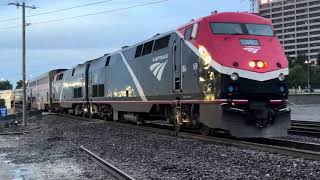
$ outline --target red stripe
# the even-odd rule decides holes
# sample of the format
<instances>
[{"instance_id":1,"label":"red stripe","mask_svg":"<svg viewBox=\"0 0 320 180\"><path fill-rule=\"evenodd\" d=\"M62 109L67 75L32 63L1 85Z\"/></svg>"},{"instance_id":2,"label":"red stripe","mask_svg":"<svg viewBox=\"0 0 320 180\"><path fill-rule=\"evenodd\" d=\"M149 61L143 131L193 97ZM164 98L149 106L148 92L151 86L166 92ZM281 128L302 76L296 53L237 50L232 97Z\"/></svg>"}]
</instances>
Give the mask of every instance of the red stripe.
<instances>
[{"instance_id":1,"label":"red stripe","mask_svg":"<svg viewBox=\"0 0 320 180\"><path fill-rule=\"evenodd\" d=\"M142 101L89 101L89 103L94 103L111 104L128 103L132 104L136 103L145 104L176 104L180 103L185 104L215 104L228 103L229 101L226 99L218 99L216 100L180 100L182 101L175 100L169 101L171 100L160 100ZM247 104L248 102L248 100L233 100L229 103L242 104ZM60 102L53 102L56 103L87 103L84 101L62 101Z\"/></svg>"},{"instance_id":2,"label":"red stripe","mask_svg":"<svg viewBox=\"0 0 320 180\"><path fill-rule=\"evenodd\" d=\"M169 101L171 100L161 100L141 101L89 101L89 103L93 103L112 104L117 104L128 103L133 104L137 103L144 104L176 104L180 103L185 104L216 104L227 103L244 104L248 104L248 100L229 100L229 101L226 99L219 99L215 100L180 100L182 101L175 100ZM64 101L58 102L56 101L52 103L86 103L86 101ZM275 104L279 104L284 102L288 102L288 100L270 100L270 103Z\"/></svg>"},{"instance_id":3,"label":"red stripe","mask_svg":"<svg viewBox=\"0 0 320 180\"><path fill-rule=\"evenodd\" d=\"M279 104L286 103L289 101L287 100L270 100L270 103L273 104Z\"/></svg>"}]
</instances>

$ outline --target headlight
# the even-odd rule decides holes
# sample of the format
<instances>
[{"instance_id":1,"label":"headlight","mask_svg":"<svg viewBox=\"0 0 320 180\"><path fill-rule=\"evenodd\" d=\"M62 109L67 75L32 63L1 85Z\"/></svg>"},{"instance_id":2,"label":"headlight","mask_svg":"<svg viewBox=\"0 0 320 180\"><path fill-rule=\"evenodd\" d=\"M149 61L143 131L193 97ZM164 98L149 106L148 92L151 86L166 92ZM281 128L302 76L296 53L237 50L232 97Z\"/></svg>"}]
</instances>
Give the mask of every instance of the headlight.
<instances>
[{"instance_id":1,"label":"headlight","mask_svg":"<svg viewBox=\"0 0 320 180\"><path fill-rule=\"evenodd\" d=\"M229 93L232 93L234 91L234 87L231 85L229 85L228 88L227 88Z\"/></svg>"},{"instance_id":2,"label":"headlight","mask_svg":"<svg viewBox=\"0 0 320 180\"><path fill-rule=\"evenodd\" d=\"M280 81L284 81L285 77L286 76L282 73L280 73L278 78L279 78Z\"/></svg>"},{"instance_id":3,"label":"headlight","mask_svg":"<svg viewBox=\"0 0 320 180\"><path fill-rule=\"evenodd\" d=\"M239 76L237 73L232 73L230 76L230 78L234 81L238 80Z\"/></svg>"}]
</instances>

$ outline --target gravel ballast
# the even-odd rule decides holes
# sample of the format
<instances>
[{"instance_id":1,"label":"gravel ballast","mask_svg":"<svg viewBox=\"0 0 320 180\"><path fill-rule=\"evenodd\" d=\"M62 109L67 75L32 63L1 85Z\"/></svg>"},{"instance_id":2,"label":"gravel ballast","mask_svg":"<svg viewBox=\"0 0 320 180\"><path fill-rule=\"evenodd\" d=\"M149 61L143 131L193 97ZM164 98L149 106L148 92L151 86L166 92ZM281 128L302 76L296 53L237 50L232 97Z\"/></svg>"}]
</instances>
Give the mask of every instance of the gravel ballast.
<instances>
[{"instance_id":1,"label":"gravel ballast","mask_svg":"<svg viewBox=\"0 0 320 180\"><path fill-rule=\"evenodd\" d=\"M320 144L320 138L307 136L303 135L288 135L287 137L279 138L281 139L285 139L294 141L303 142L309 143Z\"/></svg>"},{"instance_id":2,"label":"gravel ballast","mask_svg":"<svg viewBox=\"0 0 320 180\"><path fill-rule=\"evenodd\" d=\"M57 169L57 173L45 174L46 179L110 179L107 173L89 159L78 148L82 145L127 173L137 179L318 179L320 176L320 162L254 150L230 146L206 143L200 141L175 137L132 128L113 126L101 121L92 122L82 121L56 116L45 116L40 119L35 119L29 123L30 133L22 136L12 136L8 137L0 136L0 142L12 143L10 145L4 146L0 144L0 152L5 154L4 158L17 165L24 164L30 165L32 171L36 174L38 169L35 165L42 164L52 164L48 168L52 167ZM65 172L72 165L73 166L71 178L61 173L61 167L65 167Z\"/></svg>"}]
</instances>

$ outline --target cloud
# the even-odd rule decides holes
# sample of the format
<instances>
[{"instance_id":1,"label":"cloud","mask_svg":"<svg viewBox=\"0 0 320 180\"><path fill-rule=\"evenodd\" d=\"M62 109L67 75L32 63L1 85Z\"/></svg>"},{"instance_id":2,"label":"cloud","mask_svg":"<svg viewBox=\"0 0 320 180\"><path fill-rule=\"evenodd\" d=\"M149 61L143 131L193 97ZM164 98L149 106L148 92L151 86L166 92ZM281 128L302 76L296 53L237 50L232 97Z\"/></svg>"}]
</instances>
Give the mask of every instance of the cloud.
<instances>
[{"instance_id":1,"label":"cloud","mask_svg":"<svg viewBox=\"0 0 320 180\"><path fill-rule=\"evenodd\" d=\"M55 68L69 68L90 59L98 57L108 52L112 52L119 49L123 46L135 44L153 36L158 33L163 33L174 29L182 24L186 23L193 19L207 15L212 11L217 10L222 10L231 11L244 9L248 9L249 3L243 5L240 1L228 0L223 1L217 0L203 0L199 1L189 0L170 0L167 2L160 4L93 16L45 24L34 24L27 27L27 69L28 75L35 76ZM21 29L1 30L2 27L20 25L21 19L11 22L0 23L0 61L2 63L0 67L0 77L14 81L21 79ZM150 2L153 0L143 0L139 1L125 0L113 0L112 2L59 13L27 18L27 22L33 23L74 16L89 13L125 7L143 2ZM88 3L87 0L54 1L55 3L47 1L27 0L28 4L34 4L39 8L35 10L27 10L27 15L65 8ZM3 7L0 12L0 20L13 17L20 17L21 9L16 10L14 7Z\"/></svg>"}]
</instances>

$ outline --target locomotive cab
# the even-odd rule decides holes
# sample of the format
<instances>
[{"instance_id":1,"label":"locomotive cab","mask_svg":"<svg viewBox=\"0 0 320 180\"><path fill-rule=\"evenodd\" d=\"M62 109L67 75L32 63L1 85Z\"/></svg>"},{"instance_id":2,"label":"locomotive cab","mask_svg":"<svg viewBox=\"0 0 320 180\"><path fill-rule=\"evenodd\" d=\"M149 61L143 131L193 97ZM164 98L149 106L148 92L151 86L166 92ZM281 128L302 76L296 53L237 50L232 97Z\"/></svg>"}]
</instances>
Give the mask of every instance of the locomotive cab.
<instances>
[{"instance_id":1,"label":"locomotive cab","mask_svg":"<svg viewBox=\"0 0 320 180\"><path fill-rule=\"evenodd\" d=\"M286 130L289 126L290 115L290 111L286 106L288 95L287 79L288 71L288 62L281 45L273 30L272 23L268 20L259 16L247 13L217 13L199 20L200 21L192 23L197 25L198 30L196 38L189 41L198 51L200 65L199 72L199 83L203 92L204 100L209 100L220 101L220 104L215 103L210 105L200 105L200 114L213 113L215 117L204 117L200 115L200 121L207 126L217 128L228 129L232 135L249 137L260 136L283 136L287 134ZM180 29L181 34L186 34L184 28Z\"/></svg>"}]
</instances>

